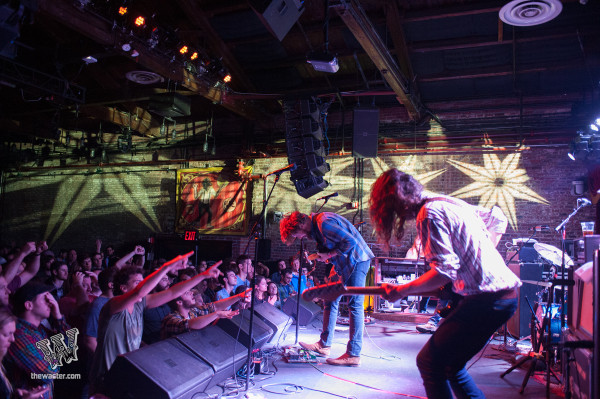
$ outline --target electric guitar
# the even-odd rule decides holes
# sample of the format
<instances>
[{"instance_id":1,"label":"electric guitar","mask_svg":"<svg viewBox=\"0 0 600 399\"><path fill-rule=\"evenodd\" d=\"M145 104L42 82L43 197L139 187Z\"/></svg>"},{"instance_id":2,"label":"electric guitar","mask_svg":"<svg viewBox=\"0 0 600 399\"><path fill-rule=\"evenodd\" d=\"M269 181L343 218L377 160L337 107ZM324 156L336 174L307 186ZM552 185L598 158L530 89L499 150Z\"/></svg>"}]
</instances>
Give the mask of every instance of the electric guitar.
<instances>
[{"instance_id":1,"label":"electric guitar","mask_svg":"<svg viewBox=\"0 0 600 399\"><path fill-rule=\"evenodd\" d=\"M313 287L306 290L302 293L302 298L306 301L312 301L318 297L328 302L336 299L341 296L348 295L382 295L386 292L383 287L348 287L341 282L325 284ZM442 299L448 299L449 303L447 307L439 312L442 317L446 317L456 306L462 297L451 290L452 283L450 283L433 291L423 291L415 294L418 295L436 297Z\"/></svg>"}]
</instances>

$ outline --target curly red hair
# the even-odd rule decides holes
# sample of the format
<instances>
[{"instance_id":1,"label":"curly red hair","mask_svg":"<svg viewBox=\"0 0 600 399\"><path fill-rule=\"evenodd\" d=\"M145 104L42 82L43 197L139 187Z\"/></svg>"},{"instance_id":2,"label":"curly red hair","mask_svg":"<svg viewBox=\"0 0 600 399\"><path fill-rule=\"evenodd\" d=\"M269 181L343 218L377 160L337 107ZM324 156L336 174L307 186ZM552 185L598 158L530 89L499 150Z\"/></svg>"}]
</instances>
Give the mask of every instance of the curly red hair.
<instances>
[{"instance_id":1,"label":"curly red hair","mask_svg":"<svg viewBox=\"0 0 600 399\"><path fill-rule=\"evenodd\" d=\"M291 234L299 230L299 229L304 222L309 216L300 212L296 211L290 214L286 215L280 222L280 233L282 242L289 245L295 241L291 236Z\"/></svg>"},{"instance_id":2,"label":"curly red hair","mask_svg":"<svg viewBox=\"0 0 600 399\"><path fill-rule=\"evenodd\" d=\"M415 217L423 203L421 196L424 187L412 176L393 168L383 173L372 186L369 202L371 222L378 237L379 241L388 247L392 236L399 240L404 236L404 225L407 220Z\"/></svg>"}]
</instances>

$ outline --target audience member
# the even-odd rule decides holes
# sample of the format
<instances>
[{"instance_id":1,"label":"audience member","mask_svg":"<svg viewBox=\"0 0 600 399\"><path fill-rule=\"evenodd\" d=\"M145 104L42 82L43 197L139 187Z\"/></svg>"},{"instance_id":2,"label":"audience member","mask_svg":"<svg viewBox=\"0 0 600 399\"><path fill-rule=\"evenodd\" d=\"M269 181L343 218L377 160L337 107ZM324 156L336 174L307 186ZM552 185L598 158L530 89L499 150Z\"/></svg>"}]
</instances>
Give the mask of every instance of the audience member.
<instances>
[{"instance_id":1,"label":"audience member","mask_svg":"<svg viewBox=\"0 0 600 399\"><path fill-rule=\"evenodd\" d=\"M251 274L252 262L249 256L245 255L240 255L237 260L237 282L234 288L242 285L246 286L250 286L249 279L251 278Z\"/></svg>"},{"instance_id":2,"label":"audience member","mask_svg":"<svg viewBox=\"0 0 600 399\"><path fill-rule=\"evenodd\" d=\"M278 285L279 291L279 295L281 303L283 304L287 298L297 294L296 288L292 284L292 272L290 269L286 269L282 275L282 282Z\"/></svg>"},{"instance_id":3,"label":"audience member","mask_svg":"<svg viewBox=\"0 0 600 399\"><path fill-rule=\"evenodd\" d=\"M11 345L15 340L14 334L16 330L16 322L17 318L13 315L7 307L0 307L0 399L9 399L16 396L22 399L27 399L40 398L49 390L49 386L35 388L30 390L22 389L13 389L11 382L8 379L5 371L2 365L2 361L8 350Z\"/></svg>"},{"instance_id":4,"label":"audience member","mask_svg":"<svg viewBox=\"0 0 600 399\"><path fill-rule=\"evenodd\" d=\"M50 388L43 394L42 398L49 399L53 397L54 380L50 378L35 379L37 375L42 374L46 376L59 373L60 369L56 364L50 362L48 356L35 344L43 340L46 340L59 333L68 336L66 333L70 328L63 318L57 302L50 293L51 287L37 282L29 282L15 292L12 298L13 308L18 318L16 323L15 340L9 349L5 359L5 364L9 378L16 388L23 389L31 389L46 383ZM41 324L47 318L52 330Z\"/></svg>"},{"instance_id":5,"label":"audience member","mask_svg":"<svg viewBox=\"0 0 600 399\"><path fill-rule=\"evenodd\" d=\"M216 300L218 301L230 297L232 293L236 287L237 281L237 276L234 270L225 270L223 277L222 275L222 280L223 288L216 293Z\"/></svg>"},{"instance_id":6,"label":"audience member","mask_svg":"<svg viewBox=\"0 0 600 399\"><path fill-rule=\"evenodd\" d=\"M68 279L69 275L68 266L63 262L56 261L52 264L51 269L51 277L44 282L48 285L54 287L51 292L57 301L64 296L65 292L65 283Z\"/></svg>"},{"instance_id":7,"label":"audience member","mask_svg":"<svg viewBox=\"0 0 600 399\"><path fill-rule=\"evenodd\" d=\"M202 329L214 321L220 318L225 318L229 319L238 314L239 311L228 310L231 306L242 299L246 295L242 293L225 299L211 303L202 305L196 304L192 291L186 291L178 298L169 302L172 312L165 317L162 322L161 333L161 338L165 339L175 335L187 332L193 329Z\"/></svg>"},{"instance_id":8,"label":"audience member","mask_svg":"<svg viewBox=\"0 0 600 399\"><path fill-rule=\"evenodd\" d=\"M278 308L281 308L281 302L279 298L279 292L277 284L272 281L268 283L267 294L267 301L272 305Z\"/></svg>"},{"instance_id":9,"label":"audience member","mask_svg":"<svg viewBox=\"0 0 600 399\"><path fill-rule=\"evenodd\" d=\"M255 278L255 286L254 291L255 299L255 303L262 303L266 302L267 298L266 291L267 293L267 282L266 277L265 277L261 275L257 275Z\"/></svg>"},{"instance_id":10,"label":"audience member","mask_svg":"<svg viewBox=\"0 0 600 399\"><path fill-rule=\"evenodd\" d=\"M143 331L143 311L147 308L154 308L162 305L180 296L205 278L216 277L220 274L217 264L206 271L189 280L177 284L161 292L150 293L168 272L180 269L186 264L187 258L177 259L167 263L144 279L140 270L134 267L125 268L116 274L114 287L118 294L109 300L101 310L99 320L98 343L90 371L90 393L95 394L104 390L104 376L118 355L138 349L140 345Z\"/></svg>"},{"instance_id":11,"label":"audience member","mask_svg":"<svg viewBox=\"0 0 600 399\"><path fill-rule=\"evenodd\" d=\"M280 284L283 271L286 270L287 266L285 261L283 259L279 259L278 261L277 259L277 266L278 270L272 274L270 278L274 283L279 284Z\"/></svg>"}]
</instances>

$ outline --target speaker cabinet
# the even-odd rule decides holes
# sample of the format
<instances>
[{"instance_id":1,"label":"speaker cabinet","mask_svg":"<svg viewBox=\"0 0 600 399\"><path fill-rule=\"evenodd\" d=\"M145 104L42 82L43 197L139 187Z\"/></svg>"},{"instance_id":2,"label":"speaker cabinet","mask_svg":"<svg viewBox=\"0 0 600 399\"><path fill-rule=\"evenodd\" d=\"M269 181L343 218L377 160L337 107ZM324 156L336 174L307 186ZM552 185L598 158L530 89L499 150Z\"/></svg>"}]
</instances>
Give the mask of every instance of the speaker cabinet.
<instances>
[{"instance_id":1,"label":"speaker cabinet","mask_svg":"<svg viewBox=\"0 0 600 399\"><path fill-rule=\"evenodd\" d=\"M377 157L379 120L379 108L355 108L353 114L354 121L353 126L353 156L357 158L372 158Z\"/></svg>"},{"instance_id":2,"label":"speaker cabinet","mask_svg":"<svg viewBox=\"0 0 600 399\"><path fill-rule=\"evenodd\" d=\"M190 399L205 391L214 373L212 368L186 348L174 338L170 338L131 352L119 355L106 376L106 388L112 399L148 398L161 399Z\"/></svg>"},{"instance_id":3,"label":"speaker cabinet","mask_svg":"<svg viewBox=\"0 0 600 399\"><path fill-rule=\"evenodd\" d=\"M282 40L299 18L304 11L304 6L302 1L298 0L274 0L270 1L260 0L251 0L250 4L265 25L278 40Z\"/></svg>"},{"instance_id":4,"label":"speaker cabinet","mask_svg":"<svg viewBox=\"0 0 600 399\"><path fill-rule=\"evenodd\" d=\"M288 315L269 303L265 302L255 306L255 317L257 317L274 330L273 336L266 342L277 346L290 325L293 323L293 319Z\"/></svg>"},{"instance_id":5,"label":"speaker cabinet","mask_svg":"<svg viewBox=\"0 0 600 399\"><path fill-rule=\"evenodd\" d=\"M247 308L238 315L230 319L219 319L217 325L233 338L238 340L239 343L247 348L251 345L253 349L261 348L263 345L271 339L274 333L273 329L258 317L254 317L253 320L252 341L250 341L250 333L249 329L250 323L250 312Z\"/></svg>"},{"instance_id":6,"label":"speaker cabinet","mask_svg":"<svg viewBox=\"0 0 600 399\"><path fill-rule=\"evenodd\" d=\"M312 302L307 302L300 298L300 308L298 313L297 308L297 301L295 297L288 297L284 303L282 308L283 312L292 317L296 320L300 326L305 326L309 324L316 316L321 310L319 306Z\"/></svg>"},{"instance_id":7,"label":"speaker cabinet","mask_svg":"<svg viewBox=\"0 0 600 399\"><path fill-rule=\"evenodd\" d=\"M532 313L527 301L528 300L532 307L538 299L537 293L544 287L529 283L524 283L518 290L518 307L516 312L508 322L508 331L513 335L520 338L530 335L531 331L530 323L532 317ZM522 280L538 282L542 280L542 276L543 268L541 263L511 263L507 266Z\"/></svg>"},{"instance_id":8,"label":"speaker cabinet","mask_svg":"<svg viewBox=\"0 0 600 399\"><path fill-rule=\"evenodd\" d=\"M190 351L200 358L212 368L214 375L208 384L207 389L212 387L220 383L231 376L246 363L247 357L247 347L239 343L222 329L217 326L212 325L201 329L178 335L176 339Z\"/></svg>"},{"instance_id":9,"label":"speaker cabinet","mask_svg":"<svg viewBox=\"0 0 600 399\"><path fill-rule=\"evenodd\" d=\"M265 261L269 260L271 257L271 240L269 239L259 239L258 244L258 249L257 253L258 257L258 260Z\"/></svg>"}]
</instances>

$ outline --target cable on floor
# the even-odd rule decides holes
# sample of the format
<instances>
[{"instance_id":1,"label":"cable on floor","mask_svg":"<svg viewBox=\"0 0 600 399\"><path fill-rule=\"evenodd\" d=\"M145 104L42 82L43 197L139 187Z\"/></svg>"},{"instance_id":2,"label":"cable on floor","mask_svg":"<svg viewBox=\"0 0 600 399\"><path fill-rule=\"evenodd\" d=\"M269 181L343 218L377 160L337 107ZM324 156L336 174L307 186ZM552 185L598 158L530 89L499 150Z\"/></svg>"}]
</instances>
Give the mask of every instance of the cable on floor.
<instances>
[{"instance_id":1,"label":"cable on floor","mask_svg":"<svg viewBox=\"0 0 600 399\"><path fill-rule=\"evenodd\" d=\"M330 374L325 372L321 370L311 363L307 363L318 371L323 374L330 377L359 386L380 392L392 394L400 396L415 398L420 399L428 399L425 397L421 396L402 393L391 391L385 390L367 385L350 380Z\"/></svg>"},{"instance_id":2,"label":"cable on floor","mask_svg":"<svg viewBox=\"0 0 600 399\"><path fill-rule=\"evenodd\" d=\"M268 384L261 387L261 390L270 393L282 395L290 395L300 393L305 390L327 394L336 397L347 399L358 399L354 396L347 396L335 394L327 391L319 390L300 385L289 383L278 383L274 384ZM283 392L267 389L266 388L276 387L278 386L283 386Z\"/></svg>"}]
</instances>

